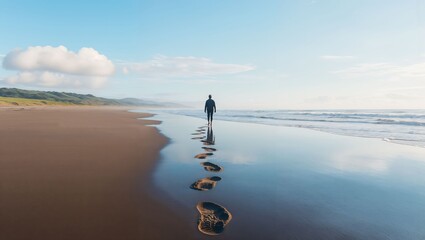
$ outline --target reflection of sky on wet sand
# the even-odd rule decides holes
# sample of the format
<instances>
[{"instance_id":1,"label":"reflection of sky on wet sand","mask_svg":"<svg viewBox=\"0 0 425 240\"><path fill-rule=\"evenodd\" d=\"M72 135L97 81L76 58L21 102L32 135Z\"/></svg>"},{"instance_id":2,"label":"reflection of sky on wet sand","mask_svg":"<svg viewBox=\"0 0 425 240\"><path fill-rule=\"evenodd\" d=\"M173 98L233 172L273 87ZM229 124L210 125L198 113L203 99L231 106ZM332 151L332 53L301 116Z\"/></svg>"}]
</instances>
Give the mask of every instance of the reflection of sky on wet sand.
<instances>
[{"instance_id":1,"label":"reflection of sky on wet sand","mask_svg":"<svg viewBox=\"0 0 425 240\"><path fill-rule=\"evenodd\" d=\"M167 195L166 199L176 202L180 212L194 225L194 234L200 234L196 230L196 211L195 206L198 201L213 201L226 207L234 216L226 231L216 239L416 239L425 239L425 180L425 149L398 145L370 139L340 136L302 129L218 121L214 122L213 130L216 152L206 159L223 167L225 171L218 173L205 172L199 163L206 160L194 159L195 154L204 152L202 142L190 138L196 129L205 124L204 120L181 116L161 114L154 118L164 120L159 128L165 135L171 138L171 143L161 151L162 158L154 174L154 183ZM199 178L216 176L223 178L215 189L207 192L194 191L188 187Z\"/></svg>"},{"instance_id":2,"label":"reflection of sky on wet sand","mask_svg":"<svg viewBox=\"0 0 425 240\"><path fill-rule=\"evenodd\" d=\"M394 164L397 164L397 160L404 157L408 157L407 161L415 160L416 161L425 161L423 157L423 151L417 148L413 148L409 146L400 146L392 144L384 144L385 148L373 148L373 146L354 146L351 148L346 148L334 153L330 158L329 166L345 172L355 172L374 175L390 174L391 168ZM392 148L393 145L396 148Z\"/></svg>"},{"instance_id":3,"label":"reflection of sky on wet sand","mask_svg":"<svg viewBox=\"0 0 425 240\"><path fill-rule=\"evenodd\" d=\"M366 155L365 153L361 153L357 150L347 150L336 153L331 158L331 166L339 170L347 172L355 172L375 174L385 173L388 168L389 160L387 158L389 154L375 154L374 151L369 151Z\"/></svg>"},{"instance_id":4,"label":"reflection of sky on wet sand","mask_svg":"<svg viewBox=\"0 0 425 240\"><path fill-rule=\"evenodd\" d=\"M231 151L222 151L220 155L224 160L225 158L227 163L228 162L234 164L251 164L255 163L256 159L256 158L244 153L238 153Z\"/></svg>"}]
</instances>

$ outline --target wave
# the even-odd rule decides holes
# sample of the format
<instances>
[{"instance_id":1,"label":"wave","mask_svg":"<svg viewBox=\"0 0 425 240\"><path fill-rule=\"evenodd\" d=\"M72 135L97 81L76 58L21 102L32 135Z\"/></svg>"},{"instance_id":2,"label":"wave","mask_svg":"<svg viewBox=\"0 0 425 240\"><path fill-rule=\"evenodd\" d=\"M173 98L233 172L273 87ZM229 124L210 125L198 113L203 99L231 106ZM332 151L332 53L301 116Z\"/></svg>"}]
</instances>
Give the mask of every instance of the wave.
<instances>
[{"instance_id":1,"label":"wave","mask_svg":"<svg viewBox=\"0 0 425 240\"><path fill-rule=\"evenodd\" d=\"M215 119L231 121L256 123L272 125L279 125L291 127L299 127L317 130L343 135L363 137L379 138L389 142L393 142L416 146L425 147L425 110L341 110L337 111L317 110L304 110L300 111L294 110L272 110L274 111L260 110L247 111L239 110L224 110L219 112L215 115ZM175 110L166 112L183 115L204 118L203 112L191 110Z\"/></svg>"}]
</instances>

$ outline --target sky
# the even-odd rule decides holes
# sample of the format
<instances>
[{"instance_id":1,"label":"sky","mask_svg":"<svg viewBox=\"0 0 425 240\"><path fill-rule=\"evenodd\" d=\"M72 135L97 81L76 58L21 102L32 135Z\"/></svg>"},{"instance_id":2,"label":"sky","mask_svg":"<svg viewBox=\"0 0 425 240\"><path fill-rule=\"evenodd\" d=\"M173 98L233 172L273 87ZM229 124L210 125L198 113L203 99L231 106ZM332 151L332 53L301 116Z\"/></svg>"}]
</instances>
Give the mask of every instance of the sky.
<instances>
[{"instance_id":1,"label":"sky","mask_svg":"<svg viewBox=\"0 0 425 240\"><path fill-rule=\"evenodd\" d=\"M0 0L0 62L0 87L14 87L26 89L88 93L111 98L133 97L151 100L181 103L193 107L201 107L209 94L213 96L218 109L424 109L425 102L425 0L295 0L291 1L279 0L171 0L167 1L119 0L90 1L86 0L58 1Z\"/></svg>"}]
</instances>

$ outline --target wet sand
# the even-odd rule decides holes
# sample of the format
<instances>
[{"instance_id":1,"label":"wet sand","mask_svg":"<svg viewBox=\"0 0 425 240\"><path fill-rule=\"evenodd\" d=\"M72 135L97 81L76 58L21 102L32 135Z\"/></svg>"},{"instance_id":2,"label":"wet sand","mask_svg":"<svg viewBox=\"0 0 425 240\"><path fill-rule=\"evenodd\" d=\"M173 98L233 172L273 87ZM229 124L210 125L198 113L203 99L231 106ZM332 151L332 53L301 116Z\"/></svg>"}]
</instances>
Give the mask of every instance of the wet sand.
<instances>
[{"instance_id":1,"label":"wet sand","mask_svg":"<svg viewBox=\"0 0 425 240\"><path fill-rule=\"evenodd\" d=\"M150 177L160 150L167 142L166 138L159 133L156 128L144 125L159 123L151 120L140 120L136 118L149 115L129 112L122 109L63 107L49 108L4 108L0 110L0 239L8 240L17 239L77 239L81 240L110 239L192 239L191 224L183 221L170 209L155 200L151 193Z\"/></svg>"},{"instance_id":2,"label":"wet sand","mask_svg":"<svg viewBox=\"0 0 425 240\"><path fill-rule=\"evenodd\" d=\"M204 133L205 143L192 138L193 130L205 125L205 119L161 113L153 118L163 121L158 127L160 131L173 140L161 152L162 159L154 174L154 184L165 193L168 204L179 211L186 220L192 223L192 230L198 239L205 239L212 234L218 234L213 239L298 239L302 240L361 239L381 240L394 239L425 239L425 189L425 149L394 144L375 139L359 138L336 135L305 129L236 122L214 121L213 127ZM207 148L214 148L213 154L204 160L192 157ZM210 167L215 165L225 170L218 172L205 171L204 166ZM216 185L210 180L218 176L220 180ZM206 141L211 146L205 146Z\"/></svg>"}]
</instances>

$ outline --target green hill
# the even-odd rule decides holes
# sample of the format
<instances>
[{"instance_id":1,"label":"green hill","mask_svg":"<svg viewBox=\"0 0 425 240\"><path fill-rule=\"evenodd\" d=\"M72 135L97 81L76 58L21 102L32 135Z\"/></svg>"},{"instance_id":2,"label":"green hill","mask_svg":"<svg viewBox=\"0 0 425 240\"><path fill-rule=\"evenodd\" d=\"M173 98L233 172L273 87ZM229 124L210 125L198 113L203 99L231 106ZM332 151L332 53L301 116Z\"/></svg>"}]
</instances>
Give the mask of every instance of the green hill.
<instances>
[{"instance_id":1,"label":"green hill","mask_svg":"<svg viewBox=\"0 0 425 240\"><path fill-rule=\"evenodd\" d=\"M177 107L177 104L148 101L134 98L116 99L101 98L90 94L81 94L64 92L46 91L42 91L26 90L14 88L0 88L0 105L75 105L93 105L97 106L101 105L118 106L141 106L164 107Z\"/></svg>"}]
</instances>

